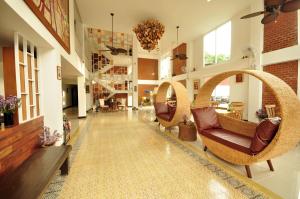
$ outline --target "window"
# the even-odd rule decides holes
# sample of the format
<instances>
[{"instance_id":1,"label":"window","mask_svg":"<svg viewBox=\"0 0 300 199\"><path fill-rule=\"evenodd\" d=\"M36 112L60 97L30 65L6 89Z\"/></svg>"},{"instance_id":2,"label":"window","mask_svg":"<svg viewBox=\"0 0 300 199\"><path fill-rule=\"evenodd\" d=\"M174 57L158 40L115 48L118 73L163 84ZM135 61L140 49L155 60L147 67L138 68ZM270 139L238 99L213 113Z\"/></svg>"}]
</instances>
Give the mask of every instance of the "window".
<instances>
[{"instance_id":1,"label":"window","mask_svg":"<svg viewBox=\"0 0 300 199\"><path fill-rule=\"evenodd\" d=\"M160 79L165 78L167 78L171 76L171 58L169 57L165 57L167 58L162 59L161 63L160 72Z\"/></svg>"},{"instance_id":2,"label":"window","mask_svg":"<svg viewBox=\"0 0 300 199\"><path fill-rule=\"evenodd\" d=\"M212 97L211 100L213 101L217 101L221 104L228 104L229 102L230 91L230 87L229 78L227 78L217 85L213 92L211 96ZM210 77L205 79L205 82L209 80L210 78Z\"/></svg>"},{"instance_id":3,"label":"window","mask_svg":"<svg viewBox=\"0 0 300 199\"><path fill-rule=\"evenodd\" d=\"M229 79L227 78L218 85L217 85L212 94L212 97L213 101L217 101L221 104L228 104L229 101L230 91Z\"/></svg>"},{"instance_id":4,"label":"window","mask_svg":"<svg viewBox=\"0 0 300 199\"><path fill-rule=\"evenodd\" d=\"M230 59L231 49L231 23L229 20L229 22L210 32L204 36L204 47L205 65L210 65L214 64L221 63Z\"/></svg>"}]
</instances>

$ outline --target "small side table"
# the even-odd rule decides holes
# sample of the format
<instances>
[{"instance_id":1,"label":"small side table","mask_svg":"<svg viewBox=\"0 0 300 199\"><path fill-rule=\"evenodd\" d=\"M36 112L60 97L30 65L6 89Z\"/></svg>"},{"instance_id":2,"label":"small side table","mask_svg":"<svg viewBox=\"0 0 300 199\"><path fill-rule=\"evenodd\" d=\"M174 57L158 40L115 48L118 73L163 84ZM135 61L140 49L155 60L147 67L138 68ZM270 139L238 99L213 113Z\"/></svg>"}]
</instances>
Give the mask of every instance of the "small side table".
<instances>
[{"instance_id":1,"label":"small side table","mask_svg":"<svg viewBox=\"0 0 300 199\"><path fill-rule=\"evenodd\" d=\"M182 122L178 124L179 128L179 133L178 137L180 140L187 141L196 141L197 139L197 131L195 126L194 123L185 124Z\"/></svg>"}]
</instances>

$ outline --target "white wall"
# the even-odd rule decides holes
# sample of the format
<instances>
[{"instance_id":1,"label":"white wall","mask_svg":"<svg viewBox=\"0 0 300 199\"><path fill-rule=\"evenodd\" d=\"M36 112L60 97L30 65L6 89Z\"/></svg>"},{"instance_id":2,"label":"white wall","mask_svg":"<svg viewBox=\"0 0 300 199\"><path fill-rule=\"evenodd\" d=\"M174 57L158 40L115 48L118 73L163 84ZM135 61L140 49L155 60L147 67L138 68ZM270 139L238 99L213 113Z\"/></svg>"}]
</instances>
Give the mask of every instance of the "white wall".
<instances>
[{"instance_id":1,"label":"white wall","mask_svg":"<svg viewBox=\"0 0 300 199\"><path fill-rule=\"evenodd\" d=\"M50 127L52 131L57 130L59 134L63 134L63 117L62 108L63 110L62 101L62 81L57 79L57 66L61 65L61 57L59 53L55 50L43 49L38 49L39 54L39 58L38 63L40 67L41 77L41 111L44 116L44 125ZM62 142L56 143L61 144Z\"/></svg>"},{"instance_id":2,"label":"white wall","mask_svg":"<svg viewBox=\"0 0 300 199\"><path fill-rule=\"evenodd\" d=\"M243 78L243 82L239 83L236 83L236 80L235 76L229 78L230 92L230 96L229 98L230 102L243 102L245 106L245 109L243 114L243 118L246 119L248 118L248 97L249 81L249 77L248 75L244 75Z\"/></svg>"},{"instance_id":3,"label":"white wall","mask_svg":"<svg viewBox=\"0 0 300 199\"><path fill-rule=\"evenodd\" d=\"M3 57L2 48L0 45L0 95L4 96L5 92L4 94L4 84L3 69Z\"/></svg>"},{"instance_id":4,"label":"white wall","mask_svg":"<svg viewBox=\"0 0 300 199\"><path fill-rule=\"evenodd\" d=\"M34 14L24 1L16 0L3 0L15 13L21 17L23 21L19 25L23 27L22 29L17 27L18 32L26 38L30 38L30 42L37 46L39 50L39 64L41 67L41 112L44 116L44 121L45 125L50 127L52 130L56 129L59 133L63 133L63 116L62 111L63 107L62 102L62 84L61 80L57 80L57 66L61 66L61 56L71 64L73 68L79 72L84 80L85 72L85 65L77 54L75 48L75 43L74 16L74 0L69 0L70 42L70 53L67 52ZM79 106L82 105L78 112L86 114L86 101L84 81L81 81L80 89L78 89L78 92L82 92L78 100ZM45 45L45 40L46 42L49 45Z\"/></svg>"},{"instance_id":5,"label":"white wall","mask_svg":"<svg viewBox=\"0 0 300 199\"><path fill-rule=\"evenodd\" d=\"M70 30L70 54L65 51L65 50L49 31L47 29L35 15L31 10L26 4L24 1L16 0L4 0L24 21L48 43L55 49L67 60L80 72L84 75L84 66L81 61L75 50L75 43L74 18L74 0L70 0L69 2ZM27 38L31 38L26 34L29 34L25 32L19 32ZM35 43L35 41L30 41L34 43L38 46L40 45Z\"/></svg>"},{"instance_id":6,"label":"white wall","mask_svg":"<svg viewBox=\"0 0 300 199\"><path fill-rule=\"evenodd\" d=\"M205 34L199 36L193 40L187 42L187 57L189 57L187 64L188 70L187 74L185 74L178 76L172 77L172 80L177 81L186 79L189 96L190 101L192 102L194 93L193 84L193 80L200 80L201 85L204 83L206 78L213 76L219 73L231 70L247 69L250 68L250 65L253 61L249 59L240 59L245 55L244 53L246 48L250 47L251 42L251 31L250 26L252 22L249 20L241 20L240 17L250 13L251 8L249 7L240 12L231 18L232 28L231 59L227 62L219 64L206 66L204 64L203 38ZM248 76L244 76L244 83L235 83L235 77L231 77L229 82L231 87L230 96L230 101L240 101L244 102L246 106L244 115L244 119L248 119L248 110L247 110L249 91L249 80ZM219 24L221 25L227 22L225 21ZM191 71L195 67L197 71Z\"/></svg>"},{"instance_id":7,"label":"white wall","mask_svg":"<svg viewBox=\"0 0 300 199\"><path fill-rule=\"evenodd\" d=\"M193 56L194 58L192 63L203 76L219 73L230 69L234 67L245 68L249 66L241 65L241 59L243 56L243 50L250 46L250 22L246 20L241 20L240 17L250 12L250 8L247 8L236 15L231 19L232 25L232 36L231 41L232 39L231 52L231 58L228 62L214 65L206 66L205 67L204 63L203 38L205 34L200 36L194 40L193 45L193 52L194 50ZM228 21L224 21L221 25Z\"/></svg>"},{"instance_id":8,"label":"white wall","mask_svg":"<svg viewBox=\"0 0 300 199\"><path fill-rule=\"evenodd\" d=\"M79 118L83 118L86 117L87 104L86 101L87 97L86 99L85 77L84 76L80 76L78 77L77 78L78 94L78 116Z\"/></svg>"},{"instance_id":9,"label":"white wall","mask_svg":"<svg viewBox=\"0 0 300 199\"><path fill-rule=\"evenodd\" d=\"M191 72L188 74L190 86L189 91L189 95L191 99L194 93L192 84L193 80L200 80L201 85L204 83L206 78L213 76L219 73L231 70L248 69L251 61L248 59L241 59L244 55L244 49L250 46L250 21L245 20L241 20L240 17L250 12L250 8L247 8L231 18L232 25L232 35L231 54L231 58L228 62L207 66L204 65L204 61L203 40L204 34L195 39L192 44L187 43L192 47L192 52L187 56L193 58L190 64L190 69L192 69L192 66L195 66L196 70L195 72ZM248 100L248 78L245 78L245 82L238 84L235 83L235 77L230 77L231 95L231 101L237 101L241 100L246 103Z\"/></svg>"},{"instance_id":10,"label":"white wall","mask_svg":"<svg viewBox=\"0 0 300 199\"><path fill-rule=\"evenodd\" d=\"M86 93L86 111L90 110L91 108L92 110L93 104L93 97L92 84L90 82L86 82L86 85L89 85L89 93Z\"/></svg>"}]
</instances>

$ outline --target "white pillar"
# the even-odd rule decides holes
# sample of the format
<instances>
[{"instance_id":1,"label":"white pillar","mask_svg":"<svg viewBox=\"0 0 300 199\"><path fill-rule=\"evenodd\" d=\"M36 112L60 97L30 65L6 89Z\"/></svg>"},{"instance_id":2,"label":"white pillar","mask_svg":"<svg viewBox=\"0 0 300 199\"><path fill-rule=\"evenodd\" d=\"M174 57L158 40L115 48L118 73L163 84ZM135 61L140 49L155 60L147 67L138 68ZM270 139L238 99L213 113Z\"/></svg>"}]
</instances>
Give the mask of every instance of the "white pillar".
<instances>
[{"instance_id":1,"label":"white pillar","mask_svg":"<svg viewBox=\"0 0 300 199\"><path fill-rule=\"evenodd\" d=\"M62 81L57 79L57 66L61 66L61 57L57 50L53 50L43 49L39 49L39 60L38 60L40 68L41 90L40 88L41 96L41 112L44 117L44 125L50 128L52 133L55 129L59 134L63 135L63 116L62 93ZM61 141L56 143L58 145L62 144L63 140L61 138Z\"/></svg>"},{"instance_id":2,"label":"white pillar","mask_svg":"<svg viewBox=\"0 0 300 199\"><path fill-rule=\"evenodd\" d=\"M194 90L193 79L189 78L187 78L186 81L186 86L188 93L188 97L190 102L193 102L194 98Z\"/></svg>"},{"instance_id":3,"label":"white pillar","mask_svg":"<svg viewBox=\"0 0 300 199\"><path fill-rule=\"evenodd\" d=\"M132 75L133 93L133 107L138 107L138 48L139 42L137 40L135 36L134 35L133 42L133 54L132 58L133 62L132 67Z\"/></svg>"},{"instance_id":4,"label":"white pillar","mask_svg":"<svg viewBox=\"0 0 300 199\"><path fill-rule=\"evenodd\" d=\"M260 23L261 17L251 18L251 26L250 45L253 50L255 59L254 57L253 63L250 63L250 68L258 70L262 70L261 61L262 57L263 45L263 25ZM262 99L262 83L258 79L251 76L249 78L249 83L248 104L248 120L253 122L257 122L256 112L260 107L261 109ZM251 11L263 10L264 6L264 1L262 0L255 0L251 5Z\"/></svg>"},{"instance_id":5,"label":"white pillar","mask_svg":"<svg viewBox=\"0 0 300 199\"><path fill-rule=\"evenodd\" d=\"M85 118L86 116L86 98L85 81L85 76L80 76L78 77L77 78L78 94L78 118Z\"/></svg>"}]
</instances>

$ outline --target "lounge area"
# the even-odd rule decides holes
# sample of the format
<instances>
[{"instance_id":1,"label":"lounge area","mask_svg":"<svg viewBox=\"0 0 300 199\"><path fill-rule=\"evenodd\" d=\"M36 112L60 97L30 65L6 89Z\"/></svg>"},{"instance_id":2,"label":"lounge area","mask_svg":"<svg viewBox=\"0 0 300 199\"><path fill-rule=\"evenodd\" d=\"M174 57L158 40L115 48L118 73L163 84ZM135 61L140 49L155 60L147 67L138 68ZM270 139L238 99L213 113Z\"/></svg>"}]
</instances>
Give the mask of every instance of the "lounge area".
<instances>
[{"instance_id":1,"label":"lounge area","mask_svg":"<svg viewBox=\"0 0 300 199\"><path fill-rule=\"evenodd\" d=\"M169 0L160 1L132 0L128 1L114 0L110 1L98 0L2 0L0 4L0 198L11 199L71 199L95 198L112 199L127 198L138 199L147 198L164 199L207 198L211 199L240 198L258 199L263 198L300 199L300 54L299 35L300 0L193 0L189 1Z\"/></svg>"}]
</instances>

